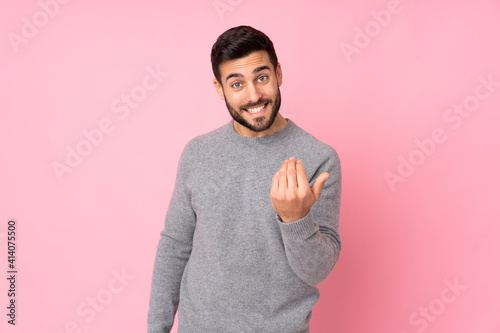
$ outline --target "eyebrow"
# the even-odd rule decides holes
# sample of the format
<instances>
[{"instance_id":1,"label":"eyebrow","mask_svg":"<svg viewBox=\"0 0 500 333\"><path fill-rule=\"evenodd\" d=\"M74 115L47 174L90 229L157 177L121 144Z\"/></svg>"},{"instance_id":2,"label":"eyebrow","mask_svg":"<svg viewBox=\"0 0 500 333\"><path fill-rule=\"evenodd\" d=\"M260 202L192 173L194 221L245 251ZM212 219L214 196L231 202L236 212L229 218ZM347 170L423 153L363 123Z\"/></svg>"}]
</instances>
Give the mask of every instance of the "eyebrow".
<instances>
[{"instance_id":1,"label":"eyebrow","mask_svg":"<svg viewBox=\"0 0 500 333\"><path fill-rule=\"evenodd\" d=\"M253 72L254 74L267 69L268 70L270 70L270 67L266 65L258 67L257 68L253 70ZM230 78L235 77L243 77L243 75L239 73L230 73L226 78L226 83Z\"/></svg>"}]
</instances>

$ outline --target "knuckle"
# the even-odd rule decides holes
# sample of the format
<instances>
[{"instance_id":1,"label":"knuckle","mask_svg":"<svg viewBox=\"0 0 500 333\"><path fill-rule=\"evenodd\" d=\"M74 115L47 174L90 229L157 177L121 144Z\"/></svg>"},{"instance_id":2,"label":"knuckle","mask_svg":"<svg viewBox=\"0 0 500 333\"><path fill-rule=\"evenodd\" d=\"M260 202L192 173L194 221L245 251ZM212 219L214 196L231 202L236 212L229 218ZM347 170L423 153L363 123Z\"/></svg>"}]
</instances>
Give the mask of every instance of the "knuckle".
<instances>
[{"instance_id":1,"label":"knuckle","mask_svg":"<svg viewBox=\"0 0 500 333\"><path fill-rule=\"evenodd\" d=\"M297 199L297 193L294 191L291 192L287 194L287 199L291 201L293 201Z\"/></svg>"},{"instance_id":2,"label":"knuckle","mask_svg":"<svg viewBox=\"0 0 500 333\"><path fill-rule=\"evenodd\" d=\"M306 198L307 198L307 197L309 193L309 191L304 189L299 189L298 194L299 197L303 199Z\"/></svg>"}]
</instances>

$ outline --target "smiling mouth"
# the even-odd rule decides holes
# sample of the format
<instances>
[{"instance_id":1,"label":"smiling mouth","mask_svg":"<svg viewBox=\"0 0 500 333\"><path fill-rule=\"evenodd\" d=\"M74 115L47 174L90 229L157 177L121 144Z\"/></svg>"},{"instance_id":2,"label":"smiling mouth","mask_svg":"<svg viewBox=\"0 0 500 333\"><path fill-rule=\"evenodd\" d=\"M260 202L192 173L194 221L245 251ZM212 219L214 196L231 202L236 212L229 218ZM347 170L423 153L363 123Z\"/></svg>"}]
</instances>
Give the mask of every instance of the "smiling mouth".
<instances>
[{"instance_id":1,"label":"smiling mouth","mask_svg":"<svg viewBox=\"0 0 500 333\"><path fill-rule=\"evenodd\" d=\"M253 117L259 116L265 113L266 110L269 103L266 103L264 104L256 107L250 108L243 109L248 113Z\"/></svg>"}]
</instances>

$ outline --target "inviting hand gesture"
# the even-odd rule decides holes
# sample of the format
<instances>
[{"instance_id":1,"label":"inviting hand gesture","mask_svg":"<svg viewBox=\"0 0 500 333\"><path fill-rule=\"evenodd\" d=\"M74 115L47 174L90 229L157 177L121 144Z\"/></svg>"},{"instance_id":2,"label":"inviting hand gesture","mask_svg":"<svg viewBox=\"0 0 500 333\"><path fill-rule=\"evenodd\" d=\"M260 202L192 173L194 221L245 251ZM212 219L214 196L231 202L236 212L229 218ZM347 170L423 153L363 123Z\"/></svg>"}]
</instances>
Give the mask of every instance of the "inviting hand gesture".
<instances>
[{"instance_id":1,"label":"inviting hand gesture","mask_svg":"<svg viewBox=\"0 0 500 333\"><path fill-rule=\"evenodd\" d=\"M324 185L329 175L328 171L319 175L312 188L310 188L302 161L297 161L293 156L283 163L277 173L272 177L272 185L270 193L270 197L273 208L280 217L283 222L289 223L300 219L306 216L312 206L319 198Z\"/></svg>"}]
</instances>

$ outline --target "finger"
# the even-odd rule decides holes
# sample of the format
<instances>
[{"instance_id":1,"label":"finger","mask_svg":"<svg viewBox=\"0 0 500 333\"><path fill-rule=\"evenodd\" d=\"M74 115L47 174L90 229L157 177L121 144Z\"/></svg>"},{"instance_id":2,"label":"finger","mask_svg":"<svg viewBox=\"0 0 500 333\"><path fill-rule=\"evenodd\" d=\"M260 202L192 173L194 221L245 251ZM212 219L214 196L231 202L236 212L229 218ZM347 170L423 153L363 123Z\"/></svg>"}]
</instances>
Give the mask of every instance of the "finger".
<instances>
[{"instance_id":1,"label":"finger","mask_svg":"<svg viewBox=\"0 0 500 333\"><path fill-rule=\"evenodd\" d=\"M271 193L276 192L278 192L279 187L278 182L278 172L273 176L272 180L271 189Z\"/></svg>"},{"instance_id":2,"label":"finger","mask_svg":"<svg viewBox=\"0 0 500 333\"><path fill-rule=\"evenodd\" d=\"M325 183L329 176L329 173L327 172L322 172L324 173L320 174L313 185L313 186L311 189L315 198L318 200L320 196Z\"/></svg>"},{"instance_id":3,"label":"finger","mask_svg":"<svg viewBox=\"0 0 500 333\"><path fill-rule=\"evenodd\" d=\"M286 191L287 187L287 161L284 161L279 171L278 172L278 190L279 192L283 192Z\"/></svg>"},{"instance_id":4,"label":"finger","mask_svg":"<svg viewBox=\"0 0 500 333\"><path fill-rule=\"evenodd\" d=\"M297 187L297 177L296 160L293 156L288 160L287 171L287 181L288 189L296 189Z\"/></svg>"},{"instance_id":5,"label":"finger","mask_svg":"<svg viewBox=\"0 0 500 333\"><path fill-rule=\"evenodd\" d=\"M301 188L305 188L309 189L309 181L308 181L304 166L303 165L302 161L298 161L297 164L297 177L298 187Z\"/></svg>"}]
</instances>

